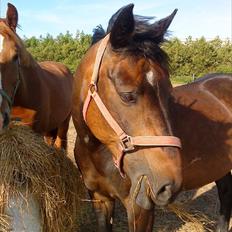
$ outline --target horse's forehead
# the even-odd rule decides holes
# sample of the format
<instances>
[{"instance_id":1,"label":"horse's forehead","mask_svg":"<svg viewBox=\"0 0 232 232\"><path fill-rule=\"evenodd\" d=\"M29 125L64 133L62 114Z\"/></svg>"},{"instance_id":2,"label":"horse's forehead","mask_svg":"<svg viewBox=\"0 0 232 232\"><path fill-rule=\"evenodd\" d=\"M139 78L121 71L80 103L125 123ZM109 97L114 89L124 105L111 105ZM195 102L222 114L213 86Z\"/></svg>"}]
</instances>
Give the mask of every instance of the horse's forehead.
<instances>
[{"instance_id":1,"label":"horse's forehead","mask_svg":"<svg viewBox=\"0 0 232 232\"><path fill-rule=\"evenodd\" d=\"M145 59L141 58L137 58L128 56L124 57L123 56L116 59L112 59L112 63L111 61L112 67L112 71L117 72L121 72L121 73L125 72L129 74L130 73L136 74L137 73L146 72L148 67L147 62Z\"/></svg>"}]
</instances>

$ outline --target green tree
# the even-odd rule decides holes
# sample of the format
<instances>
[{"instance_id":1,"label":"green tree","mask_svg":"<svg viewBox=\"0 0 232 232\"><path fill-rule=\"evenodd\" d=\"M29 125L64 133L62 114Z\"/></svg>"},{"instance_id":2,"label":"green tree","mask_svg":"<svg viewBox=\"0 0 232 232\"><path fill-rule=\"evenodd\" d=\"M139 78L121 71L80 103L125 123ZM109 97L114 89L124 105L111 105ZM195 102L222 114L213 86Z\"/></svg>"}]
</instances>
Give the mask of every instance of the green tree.
<instances>
[{"instance_id":1,"label":"green tree","mask_svg":"<svg viewBox=\"0 0 232 232\"><path fill-rule=\"evenodd\" d=\"M181 41L177 38L174 38L168 42L163 45L164 50L167 52L170 58L171 73L171 77L174 79L179 77L183 77L182 79L186 79L184 77L189 77L193 76L198 77L208 73L217 72L228 72L232 73L232 44L229 40L223 41L218 37L210 41L208 41L203 37L199 39L193 40L192 37L188 37L185 41ZM191 78L188 79L191 80Z\"/></svg>"},{"instance_id":2,"label":"green tree","mask_svg":"<svg viewBox=\"0 0 232 232\"><path fill-rule=\"evenodd\" d=\"M192 76L198 77L211 72L232 72L232 44L230 40L223 41L218 37L208 42L204 37L193 40L192 37L188 37L185 41L182 41L177 38L172 39L163 45L163 49L166 51L170 58L171 74L171 79L177 79L180 77L185 80L191 80ZM74 72L77 66L89 47L91 40L91 36L79 31L74 35L67 31L64 35L62 33L55 37L48 34L45 37L41 36L38 38L34 37L28 38L23 38L27 48L38 61L51 60L60 62L66 65Z\"/></svg>"},{"instance_id":3,"label":"green tree","mask_svg":"<svg viewBox=\"0 0 232 232\"><path fill-rule=\"evenodd\" d=\"M45 37L41 36L38 39L34 37L28 38L24 38L24 41L27 48L32 54L37 61L41 61L50 60L59 62L63 63L69 67L72 72L74 72L81 59L87 50L90 44L91 39L91 35L86 35L82 32L77 31L75 37L67 31L66 34L60 34L54 38L49 33Z\"/></svg>"}]
</instances>

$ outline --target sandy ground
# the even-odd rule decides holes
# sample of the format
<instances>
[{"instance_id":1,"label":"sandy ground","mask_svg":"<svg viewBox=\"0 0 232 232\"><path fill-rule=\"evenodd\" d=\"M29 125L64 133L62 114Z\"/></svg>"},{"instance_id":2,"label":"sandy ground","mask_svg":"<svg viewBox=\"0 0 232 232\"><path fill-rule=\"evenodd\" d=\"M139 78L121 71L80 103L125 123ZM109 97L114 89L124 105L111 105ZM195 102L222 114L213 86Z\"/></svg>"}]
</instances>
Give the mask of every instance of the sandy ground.
<instances>
[{"instance_id":1,"label":"sandy ground","mask_svg":"<svg viewBox=\"0 0 232 232\"><path fill-rule=\"evenodd\" d=\"M177 199L175 203L180 205L180 204L184 207L185 211L191 214L195 219L195 221L191 221L187 218L181 219L174 213L168 210L158 209L155 210L155 222L153 231L162 232L193 232L214 231L218 213L219 205L216 188L214 183L213 183L196 190L186 192L182 192ZM96 231L96 223L93 211L91 207L91 203L87 201L80 200L79 221L79 231L84 232L92 232ZM115 216L114 223L113 231L118 232L124 232L128 231L126 215L125 211L121 205L117 203ZM76 134L75 130L72 123L70 123L70 128L68 133L69 143L69 155L73 160L73 150ZM80 181L80 199L87 199L88 197L85 189L81 180ZM232 232L232 219L230 227L230 232Z\"/></svg>"}]
</instances>

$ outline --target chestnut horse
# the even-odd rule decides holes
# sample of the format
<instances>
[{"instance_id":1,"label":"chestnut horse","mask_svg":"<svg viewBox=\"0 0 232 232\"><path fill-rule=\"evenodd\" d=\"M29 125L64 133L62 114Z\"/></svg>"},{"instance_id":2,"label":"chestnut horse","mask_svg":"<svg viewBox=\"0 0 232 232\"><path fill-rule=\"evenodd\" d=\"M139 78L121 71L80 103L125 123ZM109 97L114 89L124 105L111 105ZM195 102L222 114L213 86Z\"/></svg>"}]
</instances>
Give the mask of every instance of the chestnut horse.
<instances>
[{"instance_id":1,"label":"chestnut horse","mask_svg":"<svg viewBox=\"0 0 232 232\"><path fill-rule=\"evenodd\" d=\"M168 100L171 95L171 86L168 74L168 57L160 47L168 28L176 13L176 9L170 16L150 25L146 18L138 17L134 18L133 11L133 3L119 10L113 17L117 16L109 34L105 35L102 28L96 29L94 38L104 38L91 46L78 67L74 77L73 104L72 114L73 120L78 136L75 147L75 159L83 176L84 182L91 196L97 217L99 231L111 231L112 225L112 216L115 199L120 199L127 211L130 231L151 231L153 223L153 211L154 203L158 205L166 205L174 198L181 186L182 181L180 155L180 140L174 136L172 129L172 122L169 116Z\"/></svg>"},{"instance_id":2,"label":"chestnut horse","mask_svg":"<svg viewBox=\"0 0 232 232\"><path fill-rule=\"evenodd\" d=\"M66 148L67 144L67 133L71 112L72 88L73 77L68 69L62 64L49 61L45 62L37 63L26 49L22 41L16 33L16 29L18 22L18 14L17 10L13 5L8 3L7 15L5 19L0 19L0 100L0 130L9 124L10 118L10 114L12 113L11 117L20 117L25 122L29 123L36 132L49 136L52 143L56 140L56 146Z\"/></svg>"}]
</instances>

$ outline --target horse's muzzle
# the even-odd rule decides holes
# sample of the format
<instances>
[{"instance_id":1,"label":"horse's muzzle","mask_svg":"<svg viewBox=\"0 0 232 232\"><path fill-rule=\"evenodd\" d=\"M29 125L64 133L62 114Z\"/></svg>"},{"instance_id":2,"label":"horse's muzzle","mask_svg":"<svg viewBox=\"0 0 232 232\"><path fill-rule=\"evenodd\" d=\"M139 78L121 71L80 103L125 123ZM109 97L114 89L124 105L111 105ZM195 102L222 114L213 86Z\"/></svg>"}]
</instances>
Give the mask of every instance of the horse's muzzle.
<instances>
[{"instance_id":1,"label":"horse's muzzle","mask_svg":"<svg viewBox=\"0 0 232 232\"><path fill-rule=\"evenodd\" d=\"M151 188L150 191L150 195L153 201L156 205L163 206L168 204L174 199L174 195L175 195L172 190L173 189L172 184L166 184L160 188L156 195L156 197L153 193Z\"/></svg>"},{"instance_id":2,"label":"horse's muzzle","mask_svg":"<svg viewBox=\"0 0 232 232\"><path fill-rule=\"evenodd\" d=\"M152 208L153 207L153 203L160 206L164 206L172 202L177 194L176 187L173 182L165 182L160 185L156 185L155 187L150 183L148 177L146 176L141 176L140 181L139 179L137 186L133 189L134 193L135 199L134 199L136 203L137 204L143 208L148 210Z\"/></svg>"}]
</instances>

